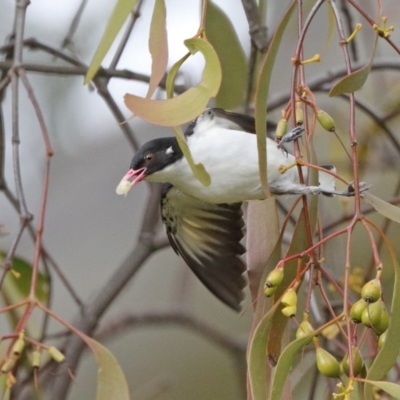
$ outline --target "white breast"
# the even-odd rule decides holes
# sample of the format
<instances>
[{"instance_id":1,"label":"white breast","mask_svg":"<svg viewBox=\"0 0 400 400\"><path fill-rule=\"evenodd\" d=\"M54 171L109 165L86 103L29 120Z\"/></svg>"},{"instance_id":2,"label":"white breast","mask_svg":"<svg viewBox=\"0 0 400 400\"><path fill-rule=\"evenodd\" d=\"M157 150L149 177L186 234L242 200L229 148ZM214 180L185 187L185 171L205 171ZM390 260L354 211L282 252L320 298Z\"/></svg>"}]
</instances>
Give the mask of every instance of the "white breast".
<instances>
[{"instance_id":1,"label":"white breast","mask_svg":"<svg viewBox=\"0 0 400 400\"><path fill-rule=\"evenodd\" d=\"M211 203L232 203L264 198L259 177L257 144L255 135L240 131L213 126L207 126L206 129L198 129L194 135L188 137L188 144L195 162L202 163L211 177L211 184L207 187L203 186L193 175L184 157L176 163L155 174L154 178L163 181L168 181L184 193ZM289 164L294 161L294 157L277 148L276 143L268 139L267 147L268 175L269 184L290 179L293 183L298 181L296 168L291 169L282 175L278 170L279 166Z\"/></svg>"}]
</instances>

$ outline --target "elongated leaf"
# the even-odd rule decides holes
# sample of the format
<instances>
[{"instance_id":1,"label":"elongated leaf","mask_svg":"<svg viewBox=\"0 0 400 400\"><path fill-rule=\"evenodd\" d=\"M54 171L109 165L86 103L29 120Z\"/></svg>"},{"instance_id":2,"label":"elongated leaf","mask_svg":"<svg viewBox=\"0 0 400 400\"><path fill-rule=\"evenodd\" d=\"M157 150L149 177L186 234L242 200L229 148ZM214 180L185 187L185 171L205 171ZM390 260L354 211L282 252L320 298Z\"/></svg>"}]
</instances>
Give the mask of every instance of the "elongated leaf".
<instances>
[{"instance_id":1,"label":"elongated leaf","mask_svg":"<svg viewBox=\"0 0 400 400\"><path fill-rule=\"evenodd\" d=\"M189 57L192 54L189 52L176 62L170 69L167 76L166 83L166 88L167 98L172 98L174 93L174 82L177 74L180 68L183 64Z\"/></svg>"},{"instance_id":2,"label":"elongated leaf","mask_svg":"<svg viewBox=\"0 0 400 400\"><path fill-rule=\"evenodd\" d=\"M280 304L276 303L263 317L258 324L254 331L249 345L248 360L248 368L249 380L252 398L254 400L267 399L267 383L266 381L267 371L266 348L267 342L266 338L268 337L272 322L273 317Z\"/></svg>"},{"instance_id":3,"label":"elongated leaf","mask_svg":"<svg viewBox=\"0 0 400 400\"><path fill-rule=\"evenodd\" d=\"M280 46L281 40L296 4L296 1L292 1L284 16L280 22L271 41L269 48L262 65L258 79L255 103L255 109L254 114L256 122L257 145L258 149L260 179L265 196L269 198L269 189L267 179L267 162L266 139L267 104L267 98L269 90L269 86L273 68L278 50Z\"/></svg>"},{"instance_id":4,"label":"elongated leaf","mask_svg":"<svg viewBox=\"0 0 400 400\"><path fill-rule=\"evenodd\" d=\"M366 81L371 70L377 42L379 36L380 35L376 34L370 57L370 58L364 67L356 71L355 71L343 78L333 86L329 93L329 97L337 96L346 93L352 93L357 91L363 86Z\"/></svg>"},{"instance_id":5,"label":"elongated leaf","mask_svg":"<svg viewBox=\"0 0 400 400\"><path fill-rule=\"evenodd\" d=\"M136 4L138 0L118 0L116 5L108 21L105 31L87 72L84 82L86 84L91 81L96 74L101 65L102 62L107 53L124 23Z\"/></svg>"},{"instance_id":6,"label":"elongated leaf","mask_svg":"<svg viewBox=\"0 0 400 400\"><path fill-rule=\"evenodd\" d=\"M93 339L79 332L79 335L86 343L93 353L99 367L97 379L97 391L96 400L112 400L110 399L126 400L130 400L128 385L122 370L118 362L109 350L101 344Z\"/></svg>"},{"instance_id":7,"label":"elongated leaf","mask_svg":"<svg viewBox=\"0 0 400 400\"><path fill-rule=\"evenodd\" d=\"M313 335L312 334L296 340L290 343L283 351L279 358L276 368L275 368L271 385L271 395L270 400L281 400L284 387L290 371L292 367L295 357L300 350L312 340Z\"/></svg>"},{"instance_id":8,"label":"elongated leaf","mask_svg":"<svg viewBox=\"0 0 400 400\"><path fill-rule=\"evenodd\" d=\"M211 178L201 163L195 164L188 147L182 130L178 125L177 127L173 127L173 130L176 137L179 145L195 177L205 186L209 186L211 182ZM166 82L166 90L168 98L172 98L174 91L174 84L175 78L181 66L186 60L190 55L190 53L188 53L184 56L173 65L169 71Z\"/></svg>"},{"instance_id":9,"label":"elongated leaf","mask_svg":"<svg viewBox=\"0 0 400 400\"><path fill-rule=\"evenodd\" d=\"M216 53L212 46L204 39L189 39L184 42L192 55L199 51L203 54L206 64L204 69L201 83L196 87L190 89L176 97L165 100L152 100L129 94L124 95L125 105L137 116L151 123L158 125L171 127L181 125L192 120L201 114L205 109L211 97L215 97L218 92L222 78L221 67Z\"/></svg>"},{"instance_id":10,"label":"elongated leaf","mask_svg":"<svg viewBox=\"0 0 400 400\"><path fill-rule=\"evenodd\" d=\"M246 57L232 23L223 11L211 1L208 1L207 7L205 25L205 31L208 39L217 53L221 64L222 72L222 80L219 92L216 97L216 106L225 109L232 109L241 105L244 97L247 75L247 66Z\"/></svg>"},{"instance_id":11,"label":"elongated leaf","mask_svg":"<svg viewBox=\"0 0 400 400\"><path fill-rule=\"evenodd\" d=\"M395 399L399 400L400 398L400 385L391 382L377 381L363 380L363 382L379 387L381 389L392 396Z\"/></svg>"},{"instance_id":12,"label":"elongated leaf","mask_svg":"<svg viewBox=\"0 0 400 400\"><path fill-rule=\"evenodd\" d=\"M400 313L396 311L400 309L400 289L399 266L394 255L392 254L393 265L394 269L394 289L391 308L391 313L389 327L386 334L386 339L383 346L378 353L368 371L366 379L372 381L378 381L384 378L389 370L395 365L399 353L400 345ZM364 393L366 399L373 399L372 386L368 385L365 385Z\"/></svg>"},{"instance_id":13,"label":"elongated leaf","mask_svg":"<svg viewBox=\"0 0 400 400\"><path fill-rule=\"evenodd\" d=\"M248 275L250 291L254 305L259 293L259 289L261 284L261 278L266 268L267 262L279 238L279 223L276 205L276 200L274 196L262 201L252 201L248 203L246 225L247 231L246 240Z\"/></svg>"},{"instance_id":14,"label":"elongated leaf","mask_svg":"<svg viewBox=\"0 0 400 400\"><path fill-rule=\"evenodd\" d=\"M282 233L281 233L268 261L266 264L260 284L260 296L257 301L248 346L248 380L250 387L250 392L249 397L253 400L266 398L267 392L267 386L271 372L271 367L266 358L266 353L267 337L264 333L268 334L270 328L273 315L278 308L277 304L272 311L271 306L272 303L271 298L266 298L263 294L263 284L270 270L275 267L281 258Z\"/></svg>"},{"instance_id":15,"label":"elongated leaf","mask_svg":"<svg viewBox=\"0 0 400 400\"><path fill-rule=\"evenodd\" d=\"M152 59L152 68L149 85L148 92L146 96L147 98L151 98L151 97L158 86L164 75L167 67L168 59L168 48L166 22L166 9L164 0L156 0L152 17L150 28L149 49Z\"/></svg>"},{"instance_id":16,"label":"elongated leaf","mask_svg":"<svg viewBox=\"0 0 400 400\"><path fill-rule=\"evenodd\" d=\"M400 207L395 206L375 196L368 192L364 192L362 195L362 199L368 204L374 208L377 212L386 217L396 222L400 223Z\"/></svg>"},{"instance_id":17,"label":"elongated leaf","mask_svg":"<svg viewBox=\"0 0 400 400\"><path fill-rule=\"evenodd\" d=\"M173 127L174 133L177 139L179 145L195 177L205 186L209 186L211 183L211 177L205 169L203 164L199 163L196 164L191 155L189 148L186 143L182 129L179 127Z\"/></svg>"}]
</instances>

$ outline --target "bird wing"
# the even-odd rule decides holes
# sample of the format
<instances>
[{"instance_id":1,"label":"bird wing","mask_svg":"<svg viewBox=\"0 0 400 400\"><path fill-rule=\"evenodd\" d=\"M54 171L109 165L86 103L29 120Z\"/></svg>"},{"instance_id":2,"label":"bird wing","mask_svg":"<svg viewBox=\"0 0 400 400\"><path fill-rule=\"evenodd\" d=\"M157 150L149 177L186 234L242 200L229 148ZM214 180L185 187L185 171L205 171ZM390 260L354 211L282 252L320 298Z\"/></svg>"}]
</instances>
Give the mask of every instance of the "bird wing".
<instances>
[{"instance_id":1,"label":"bird wing","mask_svg":"<svg viewBox=\"0 0 400 400\"><path fill-rule=\"evenodd\" d=\"M244 225L243 216L240 203L234 204L211 204L186 195L171 185L164 183L161 201L161 209L162 219L165 226L170 243L176 253L181 255L187 264L208 289L222 301L235 310L240 310L244 297L243 290L247 284L243 274L247 267L240 257L246 250L240 242L244 235L243 230Z\"/></svg>"}]
</instances>

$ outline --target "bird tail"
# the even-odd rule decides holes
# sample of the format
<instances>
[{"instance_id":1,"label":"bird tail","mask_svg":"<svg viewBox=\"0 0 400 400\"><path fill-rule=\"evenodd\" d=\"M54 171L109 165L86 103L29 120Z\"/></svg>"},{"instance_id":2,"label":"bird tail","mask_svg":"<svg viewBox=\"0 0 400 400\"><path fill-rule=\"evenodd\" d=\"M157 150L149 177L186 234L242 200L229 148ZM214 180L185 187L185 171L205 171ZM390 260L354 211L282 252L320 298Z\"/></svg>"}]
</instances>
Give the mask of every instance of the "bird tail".
<instances>
[{"instance_id":1,"label":"bird tail","mask_svg":"<svg viewBox=\"0 0 400 400\"><path fill-rule=\"evenodd\" d=\"M328 173L324 173L324 172L320 170L318 175L319 181L319 186L322 190L322 194L329 197L333 197L335 195L332 193L336 191L335 181L335 177L332 175ZM321 167L325 169L334 173L336 173L336 168L332 165L322 165Z\"/></svg>"}]
</instances>

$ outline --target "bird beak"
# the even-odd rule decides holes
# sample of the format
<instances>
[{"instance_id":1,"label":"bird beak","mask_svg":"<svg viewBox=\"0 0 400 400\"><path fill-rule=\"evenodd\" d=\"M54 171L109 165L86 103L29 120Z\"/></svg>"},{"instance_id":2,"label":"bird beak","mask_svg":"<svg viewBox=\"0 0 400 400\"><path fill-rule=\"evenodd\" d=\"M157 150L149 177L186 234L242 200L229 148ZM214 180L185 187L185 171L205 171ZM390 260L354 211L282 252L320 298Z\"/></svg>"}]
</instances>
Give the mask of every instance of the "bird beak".
<instances>
[{"instance_id":1,"label":"bird beak","mask_svg":"<svg viewBox=\"0 0 400 400\"><path fill-rule=\"evenodd\" d=\"M141 181L145 178L146 170L146 168L141 168L137 170L131 169L127 172L118 185L116 189L116 193L119 195L126 195L132 187ZM135 178L131 181L130 180L131 178Z\"/></svg>"}]
</instances>

